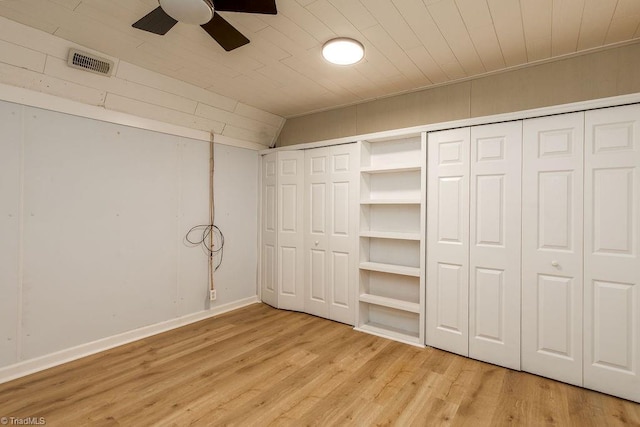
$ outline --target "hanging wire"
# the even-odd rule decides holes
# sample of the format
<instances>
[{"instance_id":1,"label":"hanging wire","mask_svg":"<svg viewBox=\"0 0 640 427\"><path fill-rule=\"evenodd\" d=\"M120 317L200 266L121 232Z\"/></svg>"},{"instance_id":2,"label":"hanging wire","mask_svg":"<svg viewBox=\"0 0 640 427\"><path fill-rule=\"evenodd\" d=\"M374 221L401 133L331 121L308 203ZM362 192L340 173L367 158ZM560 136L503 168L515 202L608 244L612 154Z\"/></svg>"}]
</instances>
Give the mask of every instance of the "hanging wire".
<instances>
[{"instance_id":1,"label":"hanging wire","mask_svg":"<svg viewBox=\"0 0 640 427\"><path fill-rule=\"evenodd\" d=\"M210 224L201 224L193 227L186 233L185 240L192 246L202 246L203 249L208 256L213 258L217 258L217 263L214 270L215 271L219 268L223 261L224 239L224 235L217 225ZM213 243L212 247L209 246L208 239L212 233Z\"/></svg>"}]
</instances>

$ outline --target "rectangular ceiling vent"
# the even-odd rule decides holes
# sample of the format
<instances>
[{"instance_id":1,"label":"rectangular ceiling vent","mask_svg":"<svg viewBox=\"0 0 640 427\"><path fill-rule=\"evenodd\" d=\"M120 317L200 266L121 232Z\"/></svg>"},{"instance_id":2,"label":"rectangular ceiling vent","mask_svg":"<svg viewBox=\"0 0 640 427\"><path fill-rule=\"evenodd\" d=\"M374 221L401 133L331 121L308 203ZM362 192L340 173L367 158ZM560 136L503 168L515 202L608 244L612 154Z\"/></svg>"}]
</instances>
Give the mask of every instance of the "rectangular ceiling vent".
<instances>
[{"instance_id":1,"label":"rectangular ceiling vent","mask_svg":"<svg viewBox=\"0 0 640 427\"><path fill-rule=\"evenodd\" d=\"M113 61L93 55L92 54L74 49L70 49L68 59L68 65L71 67L81 69L102 75L109 76L112 74L114 63Z\"/></svg>"}]
</instances>

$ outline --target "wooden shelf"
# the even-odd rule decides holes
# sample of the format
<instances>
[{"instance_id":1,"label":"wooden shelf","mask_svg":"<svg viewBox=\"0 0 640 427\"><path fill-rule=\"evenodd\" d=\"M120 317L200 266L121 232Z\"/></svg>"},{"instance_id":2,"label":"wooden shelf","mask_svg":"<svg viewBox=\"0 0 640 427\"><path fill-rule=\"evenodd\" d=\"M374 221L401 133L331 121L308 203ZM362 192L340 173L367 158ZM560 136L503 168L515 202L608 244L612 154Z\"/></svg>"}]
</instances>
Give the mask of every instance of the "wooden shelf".
<instances>
[{"instance_id":1,"label":"wooden shelf","mask_svg":"<svg viewBox=\"0 0 640 427\"><path fill-rule=\"evenodd\" d=\"M422 202L418 199L373 199L375 200L368 199L360 200L360 204L365 205L418 205Z\"/></svg>"},{"instance_id":2,"label":"wooden shelf","mask_svg":"<svg viewBox=\"0 0 640 427\"><path fill-rule=\"evenodd\" d=\"M396 232L376 231L366 230L360 232L360 237L390 239L405 240L418 241L421 239L421 235L418 233Z\"/></svg>"},{"instance_id":3,"label":"wooden shelf","mask_svg":"<svg viewBox=\"0 0 640 427\"><path fill-rule=\"evenodd\" d=\"M386 173L408 172L415 171L419 171L422 167L419 165L398 165L372 166L362 166L360 170L362 174L363 173L375 174Z\"/></svg>"},{"instance_id":4,"label":"wooden shelf","mask_svg":"<svg viewBox=\"0 0 640 427\"><path fill-rule=\"evenodd\" d=\"M387 273L403 275L416 277L420 277L420 268L416 267L411 267L392 264L388 264L372 262L362 262L359 266L360 269Z\"/></svg>"},{"instance_id":5,"label":"wooden shelf","mask_svg":"<svg viewBox=\"0 0 640 427\"><path fill-rule=\"evenodd\" d=\"M420 304L401 300L369 294L361 294L359 297L359 301L382 306L419 314L420 312Z\"/></svg>"},{"instance_id":6,"label":"wooden shelf","mask_svg":"<svg viewBox=\"0 0 640 427\"><path fill-rule=\"evenodd\" d=\"M359 326L353 329L386 338L394 339L394 340L421 347L425 347L423 343L421 343L418 335L410 332L380 324L370 322Z\"/></svg>"}]
</instances>

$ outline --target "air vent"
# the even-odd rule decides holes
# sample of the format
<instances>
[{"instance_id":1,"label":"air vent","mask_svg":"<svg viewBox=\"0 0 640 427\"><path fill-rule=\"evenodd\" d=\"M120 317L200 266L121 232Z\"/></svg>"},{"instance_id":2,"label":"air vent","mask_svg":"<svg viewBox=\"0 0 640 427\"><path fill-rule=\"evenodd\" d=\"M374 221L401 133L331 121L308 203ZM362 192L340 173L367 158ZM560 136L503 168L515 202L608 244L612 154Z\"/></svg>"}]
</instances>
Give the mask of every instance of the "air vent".
<instances>
[{"instance_id":1,"label":"air vent","mask_svg":"<svg viewBox=\"0 0 640 427\"><path fill-rule=\"evenodd\" d=\"M103 58L98 57L94 55L74 49L70 49L68 59L68 64L70 67L77 68L92 72L98 74L108 76L112 74L114 63L113 61Z\"/></svg>"}]
</instances>

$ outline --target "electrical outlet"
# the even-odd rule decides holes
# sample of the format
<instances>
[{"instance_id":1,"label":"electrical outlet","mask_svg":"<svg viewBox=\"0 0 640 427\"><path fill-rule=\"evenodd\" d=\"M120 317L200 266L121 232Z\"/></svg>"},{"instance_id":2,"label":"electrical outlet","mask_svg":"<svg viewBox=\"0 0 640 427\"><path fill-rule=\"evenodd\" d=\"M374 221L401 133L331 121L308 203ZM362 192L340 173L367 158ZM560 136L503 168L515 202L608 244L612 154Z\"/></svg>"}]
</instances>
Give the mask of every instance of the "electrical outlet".
<instances>
[{"instance_id":1,"label":"electrical outlet","mask_svg":"<svg viewBox=\"0 0 640 427\"><path fill-rule=\"evenodd\" d=\"M210 290L210 301L212 301L216 300L216 290L214 289L212 290Z\"/></svg>"}]
</instances>

